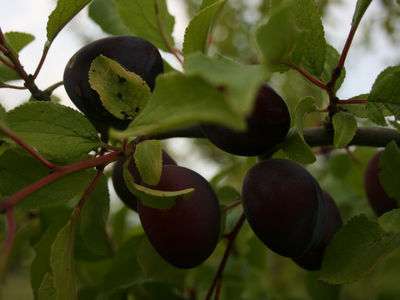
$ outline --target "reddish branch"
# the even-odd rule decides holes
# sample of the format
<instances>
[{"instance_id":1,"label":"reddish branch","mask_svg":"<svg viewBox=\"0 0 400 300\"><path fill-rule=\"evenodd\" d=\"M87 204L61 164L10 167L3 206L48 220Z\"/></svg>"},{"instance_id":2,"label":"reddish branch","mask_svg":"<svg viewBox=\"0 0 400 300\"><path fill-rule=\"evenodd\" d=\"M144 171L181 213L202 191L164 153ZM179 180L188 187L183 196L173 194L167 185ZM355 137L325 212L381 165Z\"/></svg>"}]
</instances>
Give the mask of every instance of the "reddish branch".
<instances>
[{"instance_id":1,"label":"reddish branch","mask_svg":"<svg viewBox=\"0 0 400 300\"><path fill-rule=\"evenodd\" d=\"M241 202L243 201L239 200L237 201L236 201L229 205L223 208L225 209L222 209L226 212L237 207L243 203Z\"/></svg>"},{"instance_id":2,"label":"reddish branch","mask_svg":"<svg viewBox=\"0 0 400 300\"><path fill-rule=\"evenodd\" d=\"M27 186L14 194L6 198L7 199L0 204L0 212L4 212L10 208L14 207L31 194L52 183L72 173L87 169L93 168L99 166L105 166L110 163L116 160L121 153L117 151L113 151L106 154L98 157L57 168L54 172L32 184Z\"/></svg>"},{"instance_id":3,"label":"reddish branch","mask_svg":"<svg viewBox=\"0 0 400 300\"><path fill-rule=\"evenodd\" d=\"M6 127L0 124L0 131L4 133L5 135L11 139L17 144L20 146L33 157L40 162L46 167L50 169L53 169L57 167L56 165L50 162L42 156L32 147L26 143L13 132L13 131Z\"/></svg>"},{"instance_id":4,"label":"reddish branch","mask_svg":"<svg viewBox=\"0 0 400 300\"><path fill-rule=\"evenodd\" d=\"M5 88L12 89L23 90L27 89L26 87L22 86L17 86L4 83L0 83L0 88Z\"/></svg>"},{"instance_id":5,"label":"reddish branch","mask_svg":"<svg viewBox=\"0 0 400 300\"><path fill-rule=\"evenodd\" d=\"M218 290L221 290L222 284L223 273L227 262L233 248L234 243L237 236L244 223L245 219L245 215L243 213L234 228L227 236L228 243L223 257L221 261L212 283L207 293L205 300L210 300L214 291L218 284L219 286ZM214 299L218 300L218 298Z\"/></svg>"},{"instance_id":6,"label":"reddish branch","mask_svg":"<svg viewBox=\"0 0 400 300\"><path fill-rule=\"evenodd\" d=\"M320 88L324 90L328 89L327 88L326 84L324 83L304 69L300 67L296 66L292 64L288 64L289 66L301 74L305 78L312 83Z\"/></svg>"},{"instance_id":7,"label":"reddish branch","mask_svg":"<svg viewBox=\"0 0 400 300\"><path fill-rule=\"evenodd\" d=\"M336 101L338 102L336 104L340 105L344 105L359 104L367 104L368 102L368 100L364 99L350 99L346 100L342 100Z\"/></svg>"},{"instance_id":8,"label":"reddish branch","mask_svg":"<svg viewBox=\"0 0 400 300\"><path fill-rule=\"evenodd\" d=\"M47 44L44 47L41 58L35 71L32 77L34 81L36 79L40 72L43 66L47 56L48 52L50 48Z\"/></svg>"}]
</instances>

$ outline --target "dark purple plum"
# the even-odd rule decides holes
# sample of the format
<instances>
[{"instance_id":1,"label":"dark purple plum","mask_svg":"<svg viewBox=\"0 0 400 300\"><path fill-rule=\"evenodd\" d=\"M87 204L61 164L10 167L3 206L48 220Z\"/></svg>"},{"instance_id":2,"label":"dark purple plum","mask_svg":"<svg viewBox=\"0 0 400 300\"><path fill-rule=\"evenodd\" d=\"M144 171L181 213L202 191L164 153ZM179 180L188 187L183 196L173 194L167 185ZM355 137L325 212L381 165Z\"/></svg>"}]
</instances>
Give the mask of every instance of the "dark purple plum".
<instances>
[{"instance_id":1,"label":"dark purple plum","mask_svg":"<svg viewBox=\"0 0 400 300\"><path fill-rule=\"evenodd\" d=\"M114 116L105 109L96 91L91 88L89 81L88 75L92 61L97 57L103 55L111 59L115 60L128 70L137 74L142 77L153 91L156 77L163 72L163 61L157 48L149 42L138 37L126 36L115 36L101 39L87 45L82 48L71 58L66 67L64 73L64 85L67 92L72 101L92 122L97 127L100 132L111 126L120 129L125 129L131 121L119 119Z\"/></svg>"},{"instance_id":2,"label":"dark purple plum","mask_svg":"<svg viewBox=\"0 0 400 300\"><path fill-rule=\"evenodd\" d=\"M288 160L271 159L259 163L249 170L244 180L242 192L244 210L247 219L256 236L271 250L283 256L290 257L300 257L321 241L323 233L322 226L326 211L324 207L323 195L318 183L307 170L298 164Z\"/></svg>"},{"instance_id":3,"label":"dark purple plum","mask_svg":"<svg viewBox=\"0 0 400 300\"><path fill-rule=\"evenodd\" d=\"M259 91L251 113L246 119L247 127L246 131L242 132L223 127L217 125L209 124L202 126L203 131L207 138L215 145L226 152L237 155L248 156L254 156L263 154L270 151L278 144L284 140L288 133L291 121L289 112L286 103L268 84L263 84Z\"/></svg>"},{"instance_id":4,"label":"dark purple plum","mask_svg":"<svg viewBox=\"0 0 400 300\"><path fill-rule=\"evenodd\" d=\"M323 198L325 202L325 206L327 211L326 218L323 224L323 237L321 241L303 255L301 257L293 258L296 263L303 268L309 270L319 270L321 267L326 248L329 244L336 232L342 227L343 223L340 212L333 199L327 192L323 192Z\"/></svg>"},{"instance_id":5,"label":"dark purple plum","mask_svg":"<svg viewBox=\"0 0 400 300\"><path fill-rule=\"evenodd\" d=\"M189 195L179 197L174 206L168 209L157 209L146 206L139 201L138 204L138 211L143 228L155 250L168 262L174 266L180 268L192 268L198 266L212 254L218 242L220 233L220 210L217 198L209 183L202 176L191 170L183 167L168 165L164 165L161 178L159 183L155 188L159 190L170 191L175 191L190 188L194 188L194 192Z\"/></svg>"},{"instance_id":6,"label":"dark purple plum","mask_svg":"<svg viewBox=\"0 0 400 300\"><path fill-rule=\"evenodd\" d=\"M369 203L375 213L378 217L391 210L395 209L399 207L395 199L389 197L383 188L380 182L379 176L380 168L379 164L382 153L383 152L379 152L373 156L368 165L365 173L364 182L366 192Z\"/></svg>"},{"instance_id":7,"label":"dark purple plum","mask_svg":"<svg viewBox=\"0 0 400 300\"><path fill-rule=\"evenodd\" d=\"M116 192L121 201L130 208L137 212L137 200L136 196L131 193L126 185L123 175L123 165L126 160L125 156L116 161L113 169L112 178L113 185ZM132 176L137 183L142 183L139 172L137 168L133 158L132 158L129 164L128 168ZM177 165L177 164L164 150L162 153L163 165Z\"/></svg>"}]
</instances>

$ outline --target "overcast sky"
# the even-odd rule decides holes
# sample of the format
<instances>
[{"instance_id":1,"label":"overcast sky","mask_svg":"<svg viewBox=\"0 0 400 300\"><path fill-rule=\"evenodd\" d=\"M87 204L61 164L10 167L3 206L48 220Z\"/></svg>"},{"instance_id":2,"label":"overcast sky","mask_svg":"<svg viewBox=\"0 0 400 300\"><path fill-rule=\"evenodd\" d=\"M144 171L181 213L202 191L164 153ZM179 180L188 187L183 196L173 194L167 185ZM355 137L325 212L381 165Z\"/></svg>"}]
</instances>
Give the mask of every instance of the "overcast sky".
<instances>
[{"instance_id":1,"label":"overcast sky","mask_svg":"<svg viewBox=\"0 0 400 300\"><path fill-rule=\"evenodd\" d=\"M31 45L21 52L21 59L24 65L29 72L33 71L40 57L43 45L46 39L46 24L47 18L55 6L55 1L49 0L14 0L12 1L2 1L0 13L0 25L4 32L11 31L21 31L31 33L37 38ZM344 98L363 93L367 93L376 77L382 69L389 65L398 64L398 50L384 37L386 36L374 28L371 34L375 46L367 51L360 44L360 40L356 38L347 62L347 77L339 95ZM43 69L37 81L38 86L43 89L52 84L61 80L64 68L69 59L85 42L77 32L83 33L93 40L104 35L97 25L90 20L87 15L87 10L84 10L61 32L53 44ZM356 1L352 0L345 0L343 4L334 6L328 14L329 18L324 20L327 40L340 51L347 35ZM175 38L181 44L185 27L188 21L182 6L185 0L169 0L170 11L176 18ZM27 92L0 89L0 103L9 110L29 98ZM379 2L374 0L365 18L384 18ZM55 94L63 99L63 103L71 105L63 88L58 88ZM204 171L208 177L215 171L211 167ZM196 165L197 158L193 157L188 164ZM367 30L362 25L360 30Z\"/></svg>"}]
</instances>

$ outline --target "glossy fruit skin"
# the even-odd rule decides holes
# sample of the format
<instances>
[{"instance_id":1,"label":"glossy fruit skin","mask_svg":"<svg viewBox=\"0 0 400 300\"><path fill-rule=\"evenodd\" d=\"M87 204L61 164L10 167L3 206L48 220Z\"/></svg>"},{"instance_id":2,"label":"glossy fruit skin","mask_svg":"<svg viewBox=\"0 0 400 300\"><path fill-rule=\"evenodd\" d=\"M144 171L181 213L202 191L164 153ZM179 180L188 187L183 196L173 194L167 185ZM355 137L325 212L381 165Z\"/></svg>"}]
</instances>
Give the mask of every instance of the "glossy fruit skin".
<instances>
[{"instance_id":1,"label":"glossy fruit skin","mask_svg":"<svg viewBox=\"0 0 400 300\"><path fill-rule=\"evenodd\" d=\"M252 111L246 120L247 126L247 130L243 132L237 131L216 125L203 125L202 129L207 138L215 145L226 152L236 155L247 156L253 156L260 155L269 151L284 140L288 133L290 126L290 115L286 103L268 84L263 84L259 91Z\"/></svg>"},{"instance_id":2,"label":"glossy fruit skin","mask_svg":"<svg viewBox=\"0 0 400 300\"><path fill-rule=\"evenodd\" d=\"M326 211L322 191L317 182L308 171L298 164L288 160L270 159L259 163L249 170L244 180L242 192L244 211L250 226L258 238L271 250L283 256L290 257L300 257L320 243L323 238L323 225Z\"/></svg>"},{"instance_id":3,"label":"glossy fruit skin","mask_svg":"<svg viewBox=\"0 0 400 300\"><path fill-rule=\"evenodd\" d=\"M173 191L189 188L195 188L194 193L179 198L176 202L174 206L168 209L157 209L145 206L139 200L138 205L138 211L142 225L151 243L157 252L168 262L174 266L180 268L192 268L198 266L212 254L218 242L220 233L220 210L217 198L209 183L202 176L191 170L183 167L168 165L163 166L162 176L160 182L155 188L160 190Z\"/></svg>"},{"instance_id":4,"label":"glossy fruit skin","mask_svg":"<svg viewBox=\"0 0 400 300\"><path fill-rule=\"evenodd\" d=\"M337 231L342 227L343 223L341 215L339 210L334 200L328 193L324 191L323 194L323 198L326 204L325 206L327 210L326 217L324 221L323 228L323 237L319 244L315 245L315 246L300 257L294 258L292 260L304 269L313 271L321 269L322 263L326 248L327 247Z\"/></svg>"},{"instance_id":5,"label":"glossy fruit skin","mask_svg":"<svg viewBox=\"0 0 400 300\"><path fill-rule=\"evenodd\" d=\"M123 157L116 161L113 169L112 178L112 182L115 190L118 196L123 203L130 208L135 211L137 211L137 200L136 196L131 193L126 185L123 175L123 166L127 158ZM136 183L142 183L139 172L133 159L132 158L128 167L129 170ZM175 160L169 156L167 152L163 151L162 154L163 165L177 165Z\"/></svg>"},{"instance_id":6,"label":"glossy fruit skin","mask_svg":"<svg viewBox=\"0 0 400 300\"><path fill-rule=\"evenodd\" d=\"M140 38L129 36L115 36L101 39L87 45L82 48L71 58L66 67L64 73L64 85L67 93L77 108L85 114L100 131L110 126L120 129L125 129L131 120L122 120L115 117L104 108L96 91L92 89L89 82L88 75L92 61L101 54L116 61L129 71L134 72L143 78L153 91L156 77L163 72L163 61L157 48L149 42Z\"/></svg>"},{"instance_id":7,"label":"glossy fruit skin","mask_svg":"<svg viewBox=\"0 0 400 300\"><path fill-rule=\"evenodd\" d=\"M399 207L395 199L389 197L383 188L380 182L379 176L380 168L379 163L382 152L376 153L369 162L365 173L364 180L364 184L368 200L370 205L375 213L378 217L391 210L395 209Z\"/></svg>"}]
</instances>

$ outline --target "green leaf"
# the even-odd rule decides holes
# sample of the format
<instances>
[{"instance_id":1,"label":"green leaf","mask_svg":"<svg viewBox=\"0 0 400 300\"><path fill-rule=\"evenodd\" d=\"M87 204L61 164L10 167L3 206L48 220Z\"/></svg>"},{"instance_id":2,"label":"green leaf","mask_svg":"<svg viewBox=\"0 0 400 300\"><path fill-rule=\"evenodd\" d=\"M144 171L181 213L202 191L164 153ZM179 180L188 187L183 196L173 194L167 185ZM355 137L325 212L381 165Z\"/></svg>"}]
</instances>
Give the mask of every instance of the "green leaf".
<instances>
[{"instance_id":1,"label":"green leaf","mask_svg":"<svg viewBox=\"0 0 400 300\"><path fill-rule=\"evenodd\" d=\"M356 6L355 11L353 16L352 25L354 27L358 26L358 25L361 21L361 20L372 1L373 0L358 0Z\"/></svg>"},{"instance_id":2,"label":"green leaf","mask_svg":"<svg viewBox=\"0 0 400 300\"><path fill-rule=\"evenodd\" d=\"M40 300L52 300L56 299L57 291L55 290L53 277L50 273L46 273L40 286L38 290L38 294L37 299Z\"/></svg>"},{"instance_id":3,"label":"green leaf","mask_svg":"<svg viewBox=\"0 0 400 300\"><path fill-rule=\"evenodd\" d=\"M52 12L49 17L47 24L47 39L50 44L55 38L58 34L69 21L77 14L88 4L89 4L91 0L58 0L56 8Z\"/></svg>"},{"instance_id":4,"label":"green leaf","mask_svg":"<svg viewBox=\"0 0 400 300\"><path fill-rule=\"evenodd\" d=\"M157 190L135 183L134 179L128 168L129 160L124 164L124 169L123 174L127 188L145 205L154 208L162 209L166 209L170 208L175 205L176 200L180 197L184 197L193 192L195 190L192 188L188 188L183 190L175 191L163 191Z\"/></svg>"},{"instance_id":5,"label":"green leaf","mask_svg":"<svg viewBox=\"0 0 400 300\"><path fill-rule=\"evenodd\" d=\"M102 284L102 288L104 291L111 292L120 289L127 288L131 286L136 284L140 284L146 281L145 277L141 268L137 260L137 252L141 242L144 236L135 236L130 239L119 249L114 258L112 264L111 268L104 278L104 283Z\"/></svg>"},{"instance_id":6,"label":"green leaf","mask_svg":"<svg viewBox=\"0 0 400 300\"><path fill-rule=\"evenodd\" d=\"M399 201L400 201L400 188L399 181L400 159L400 150L394 141L390 142L385 149L380 158L380 168L379 179L381 184L388 196Z\"/></svg>"},{"instance_id":7,"label":"green leaf","mask_svg":"<svg viewBox=\"0 0 400 300\"><path fill-rule=\"evenodd\" d=\"M169 14L165 0L115 0L116 7L124 24L129 30L131 34L134 34L151 42L157 47L168 52L169 50L165 43L161 30L163 30L166 39L169 44L173 46L174 44L172 34L175 22L174 17ZM157 16L156 8L157 2L159 7L159 16ZM159 25L159 20L160 19L162 29Z\"/></svg>"},{"instance_id":8,"label":"green leaf","mask_svg":"<svg viewBox=\"0 0 400 300\"><path fill-rule=\"evenodd\" d=\"M157 185L160 181L162 169L162 146L160 141L156 140L147 140L137 145L134 156L135 164L139 170L140 176L144 183L151 185Z\"/></svg>"},{"instance_id":9,"label":"green leaf","mask_svg":"<svg viewBox=\"0 0 400 300\"><path fill-rule=\"evenodd\" d=\"M114 135L119 138L132 138L133 136L154 134L178 128L182 128L194 125L200 123L216 123L240 130L245 130L245 121L236 115L226 101L222 93L199 77L195 76L186 76L180 73L168 73L157 78L156 88L150 100L144 109L130 125L126 131L122 132L114 132Z\"/></svg>"},{"instance_id":10,"label":"green leaf","mask_svg":"<svg viewBox=\"0 0 400 300\"><path fill-rule=\"evenodd\" d=\"M129 31L126 27L122 22L117 10L117 8L114 0L93 0L89 7L89 17L97 23L101 28L105 32L109 33L113 35L124 35L129 33Z\"/></svg>"},{"instance_id":11,"label":"green leaf","mask_svg":"<svg viewBox=\"0 0 400 300\"><path fill-rule=\"evenodd\" d=\"M4 34L7 42L16 53L18 53L29 44L34 41L35 37L32 35L28 33L20 32L8 32Z\"/></svg>"},{"instance_id":12,"label":"green leaf","mask_svg":"<svg viewBox=\"0 0 400 300\"><path fill-rule=\"evenodd\" d=\"M66 162L80 159L86 156L90 151L95 150L100 146L100 140L96 131L89 121L79 112L65 106L49 102L28 102L7 113L6 123L8 127L27 143L35 148L44 156L50 160L58 162Z\"/></svg>"},{"instance_id":13,"label":"green leaf","mask_svg":"<svg viewBox=\"0 0 400 300\"><path fill-rule=\"evenodd\" d=\"M138 75L125 69L117 62L102 55L93 60L89 73L89 81L92 88L97 91L104 107L116 117L123 120L128 119L134 119L147 103L151 95L150 89L144 80Z\"/></svg>"},{"instance_id":14,"label":"green leaf","mask_svg":"<svg viewBox=\"0 0 400 300\"><path fill-rule=\"evenodd\" d=\"M310 296L312 300L338 300L340 297L340 292L341 290L339 285L331 285L319 280L318 279L315 274L310 272L306 276L306 286L308 293Z\"/></svg>"},{"instance_id":15,"label":"green leaf","mask_svg":"<svg viewBox=\"0 0 400 300\"><path fill-rule=\"evenodd\" d=\"M368 103L367 107L370 119L376 123L380 125L387 125L384 119L383 110L386 109L390 111L393 116L400 117L400 66L395 67L390 67L384 70L377 78L373 86L368 98Z\"/></svg>"},{"instance_id":16,"label":"green leaf","mask_svg":"<svg viewBox=\"0 0 400 300\"><path fill-rule=\"evenodd\" d=\"M192 53L199 51L205 53L207 48L208 38L214 24L217 16L223 7L227 0L220 0L201 10L190 22L186 29L183 47L183 52L185 57Z\"/></svg>"},{"instance_id":17,"label":"green leaf","mask_svg":"<svg viewBox=\"0 0 400 300\"><path fill-rule=\"evenodd\" d=\"M77 219L76 215L73 215L70 220L61 230L57 235L51 249L50 263L54 280L54 286L56 290L57 300L71 300L78 299L74 257L75 233Z\"/></svg>"},{"instance_id":18,"label":"green leaf","mask_svg":"<svg viewBox=\"0 0 400 300\"><path fill-rule=\"evenodd\" d=\"M281 146L282 149L286 156L291 159L303 164L313 164L316 160L315 156L311 148L307 144L299 133L296 129L291 129L285 141Z\"/></svg>"},{"instance_id":19,"label":"green leaf","mask_svg":"<svg viewBox=\"0 0 400 300\"><path fill-rule=\"evenodd\" d=\"M34 292L40 300L40 294L46 292L48 286L52 287L52 280L50 262L51 247L58 233L66 224L69 220L72 211L63 206L47 209L49 208L41 210L40 215L40 222L43 232L38 242L34 244L35 256L34 260L32 262L30 270L31 276L31 285ZM40 291L43 285L46 287L44 291Z\"/></svg>"},{"instance_id":20,"label":"green leaf","mask_svg":"<svg viewBox=\"0 0 400 300\"><path fill-rule=\"evenodd\" d=\"M210 6L216 2L220 1L218 0L203 0L201 4L200 9L201 10L205 8Z\"/></svg>"},{"instance_id":21,"label":"green leaf","mask_svg":"<svg viewBox=\"0 0 400 300\"><path fill-rule=\"evenodd\" d=\"M281 1L273 10L268 22L260 26L256 34L258 44L268 67L273 71L287 71L291 65L303 68L314 75L320 76L323 71L326 58L326 51L327 46L324 35L324 31L319 10L314 0L291 0L287 1Z\"/></svg>"},{"instance_id":22,"label":"green leaf","mask_svg":"<svg viewBox=\"0 0 400 300\"><path fill-rule=\"evenodd\" d=\"M309 113L314 112L317 110L316 101L313 97L307 97L299 101L296 107L294 115L295 115L294 120L295 127L297 128L298 132L302 134L303 132L304 124L304 120L305 116Z\"/></svg>"},{"instance_id":23,"label":"green leaf","mask_svg":"<svg viewBox=\"0 0 400 300\"><path fill-rule=\"evenodd\" d=\"M378 223L368 219L364 215L360 215L351 219L335 236L327 248L320 273L320 279L332 284L340 284L353 282L361 278L370 272L375 265L384 257L400 246L400 234L387 233L380 227Z\"/></svg>"},{"instance_id":24,"label":"green leaf","mask_svg":"<svg viewBox=\"0 0 400 300\"><path fill-rule=\"evenodd\" d=\"M379 223L382 228L387 232L398 233L400 233L400 209L395 209L386 213L379 218Z\"/></svg>"},{"instance_id":25,"label":"green leaf","mask_svg":"<svg viewBox=\"0 0 400 300\"><path fill-rule=\"evenodd\" d=\"M336 148L342 148L348 145L354 137L356 133L357 129L357 122L355 118L352 114L345 112L340 112L333 115L334 139L334 144Z\"/></svg>"},{"instance_id":26,"label":"green leaf","mask_svg":"<svg viewBox=\"0 0 400 300\"><path fill-rule=\"evenodd\" d=\"M13 80L17 80L21 78L20 77L15 71L10 69L4 65L0 62L0 82L5 82Z\"/></svg>"},{"instance_id":27,"label":"green leaf","mask_svg":"<svg viewBox=\"0 0 400 300\"><path fill-rule=\"evenodd\" d=\"M107 258L112 255L112 249L107 235L106 228L109 211L109 196L107 184L107 180L104 176L96 186L90 197L82 208L79 225L79 234L81 240L86 247L90 255L89 259L96 259Z\"/></svg>"},{"instance_id":28,"label":"green leaf","mask_svg":"<svg viewBox=\"0 0 400 300\"><path fill-rule=\"evenodd\" d=\"M244 116L250 113L258 92L266 77L263 68L257 65L244 65L224 57L215 58L211 58L201 53L195 53L188 56L185 60L185 70L188 75L197 75L208 82L220 88L223 88L227 100L229 101L236 112Z\"/></svg>"},{"instance_id":29,"label":"green leaf","mask_svg":"<svg viewBox=\"0 0 400 300\"><path fill-rule=\"evenodd\" d=\"M21 151L14 149L10 149L0 156L0 194L4 196L8 196L48 175L49 171L39 162ZM77 195L83 192L90 180L92 172L88 171L81 171L76 173L65 176L57 181L46 186L25 198L17 207L26 210L58 205L61 203L66 203Z\"/></svg>"}]
</instances>

